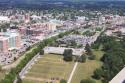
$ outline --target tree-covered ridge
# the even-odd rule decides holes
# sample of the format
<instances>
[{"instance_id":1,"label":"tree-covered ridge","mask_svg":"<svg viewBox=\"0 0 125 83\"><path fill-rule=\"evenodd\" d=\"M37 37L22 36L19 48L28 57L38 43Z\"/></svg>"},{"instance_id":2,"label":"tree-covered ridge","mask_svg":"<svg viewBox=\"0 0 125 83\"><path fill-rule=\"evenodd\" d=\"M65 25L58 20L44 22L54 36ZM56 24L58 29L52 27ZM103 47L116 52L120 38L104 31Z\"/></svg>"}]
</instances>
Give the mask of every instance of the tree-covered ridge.
<instances>
[{"instance_id":1,"label":"tree-covered ridge","mask_svg":"<svg viewBox=\"0 0 125 83\"><path fill-rule=\"evenodd\" d=\"M106 52L105 53L101 60L101 62L102 60L104 64L103 64L102 68L98 69L94 72L94 76L93 77L97 79L101 79L103 83L107 83L112 80L113 77L117 75L117 73L123 69L125 64L125 40L121 39L113 38L115 37L101 36L103 37L99 37L94 46L97 48L99 47L97 46L103 45L103 46L102 50Z\"/></svg>"}]
</instances>

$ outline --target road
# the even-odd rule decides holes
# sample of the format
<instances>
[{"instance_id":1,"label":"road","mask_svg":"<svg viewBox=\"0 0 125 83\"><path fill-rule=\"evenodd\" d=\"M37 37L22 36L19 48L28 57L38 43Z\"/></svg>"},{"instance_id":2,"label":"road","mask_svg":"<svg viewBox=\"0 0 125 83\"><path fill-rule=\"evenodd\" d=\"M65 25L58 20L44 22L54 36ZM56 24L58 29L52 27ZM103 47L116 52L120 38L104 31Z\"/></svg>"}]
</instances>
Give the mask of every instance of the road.
<instances>
[{"instance_id":1,"label":"road","mask_svg":"<svg viewBox=\"0 0 125 83\"><path fill-rule=\"evenodd\" d=\"M24 76L27 72L30 67L31 69L31 67L37 59L41 57L41 56L43 56L38 54L34 56L27 64L21 71L19 74L19 75L21 79L25 77ZM17 79L14 79L16 80L12 83L17 83Z\"/></svg>"},{"instance_id":2,"label":"road","mask_svg":"<svg viewBox=\"0 0 125 83\"><path fill-rule=\"evenodd\" d=\"M34 56L27 64L22 70L19 74L20 78L23 78L25 74L26 74L28 70L32 65L32 63L33 65L35 61L41 56L43 56L38 54Z\"/></svg>"}]
</instances>

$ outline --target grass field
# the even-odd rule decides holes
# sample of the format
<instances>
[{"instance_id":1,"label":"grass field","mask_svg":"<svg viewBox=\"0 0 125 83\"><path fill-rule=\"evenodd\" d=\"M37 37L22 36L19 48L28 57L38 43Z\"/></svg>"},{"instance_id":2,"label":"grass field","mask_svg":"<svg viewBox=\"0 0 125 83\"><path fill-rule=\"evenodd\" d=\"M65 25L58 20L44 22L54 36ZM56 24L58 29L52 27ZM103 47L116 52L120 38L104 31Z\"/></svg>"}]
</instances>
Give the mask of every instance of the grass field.
<instances>
[{"instance_id":1,"label":"grass field","mask_svg":"<svg viewBox=\"0 0 125 83\"><path fill-rule=\"evenodd\" d=\"M38 59L38 60L32 67L25 76L24 80L23 78L23 83L44 83L54 81L54 82L55 83L60 83L58 82L62 79L66 79L67 80L71 72L74 65L74 62L64 62L63 60L63 56L52 54L45 54L42 58ZM54 80L53 79L54 77Z\"/></svg>"},{"instance_id":2,"label":"grass field","mask_svg":"<svg viewBox=\"0 0 125 83\"><path fill-rule=\"evenodd\" d=\"M0 71L0 79L1 81L4 77L6 73L6 72L7 71L4 70Z\"/></svg>"},{"instance_id":3,"label":"grass field","mask_svg":"<svg viewBox=\"0 0 125 83\"><path fill-rule=\"evenodd\" d=\"M96 59L94 60L88 60L84 63L79 63L74 74L73 79L72 77L72 82L70 83L81 83L79 82L83 79L91 78L91 77L93 74L94 70L100 67L101 67L102 63L100 60L100 59L103 55L103 52L101 51L95 51L94 49L94 54L96 55ZM96 83L101 83L101 81L97 80L99 81L96 80Z\"/></svg>"}]
</instances>

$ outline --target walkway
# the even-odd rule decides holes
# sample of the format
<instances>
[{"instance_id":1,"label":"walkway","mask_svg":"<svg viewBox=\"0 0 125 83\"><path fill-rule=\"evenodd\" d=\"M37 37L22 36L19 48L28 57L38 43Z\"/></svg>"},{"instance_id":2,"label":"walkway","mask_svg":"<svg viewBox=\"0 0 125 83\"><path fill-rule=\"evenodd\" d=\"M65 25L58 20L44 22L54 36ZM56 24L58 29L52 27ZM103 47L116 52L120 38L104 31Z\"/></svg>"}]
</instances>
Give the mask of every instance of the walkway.
<instances>
[{"instance_id":1,"label":"walkway","mask_svg":"<svg viewBox=\"0 0 125 83\"><path fill-rule=\"evenodd\" d=\"M71 83L72 78L77 67L78 63L79 62L76 62L71 73L67 83Z\"/></svg>"}]
</instances>

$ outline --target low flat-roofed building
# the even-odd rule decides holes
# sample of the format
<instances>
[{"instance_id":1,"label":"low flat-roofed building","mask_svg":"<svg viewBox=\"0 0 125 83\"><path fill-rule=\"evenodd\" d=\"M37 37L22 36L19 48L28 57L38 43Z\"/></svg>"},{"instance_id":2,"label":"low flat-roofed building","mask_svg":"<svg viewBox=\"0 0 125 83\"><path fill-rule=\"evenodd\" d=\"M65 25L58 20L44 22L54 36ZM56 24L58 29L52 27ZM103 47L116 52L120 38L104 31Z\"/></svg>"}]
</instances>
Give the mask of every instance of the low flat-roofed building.
<instances>
[{"instance_id":1,"label":"low flat-roofed building","mask_svg":"<svg viewBox=\"0 0 125 83\"><path fill-rule=\"evenodd\" d=\"M86 51L82 48L82 49L67 48L63 47L45 47L44 49L45 53L50 53L63 54L64 50L67 49L72 49L73 51L73 55L74 55L78 56L84 54L82 53Z\"/></svg>"}]
</instances>

